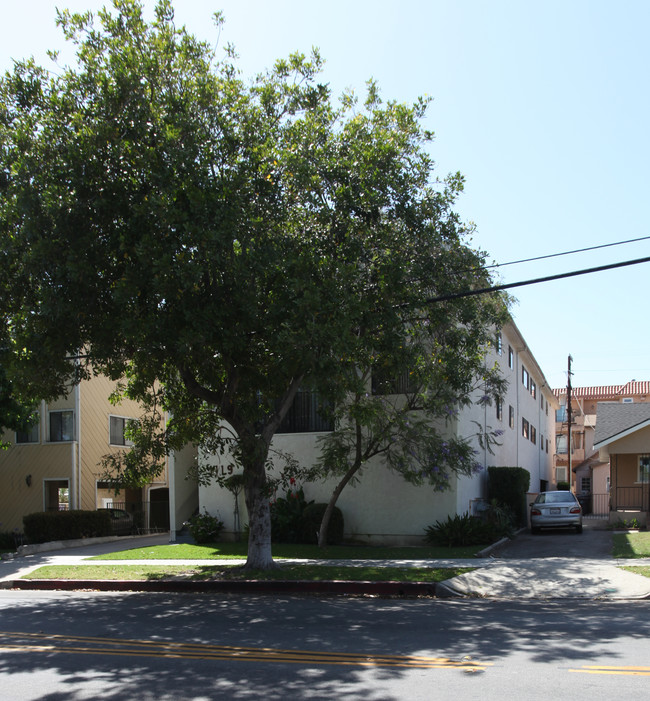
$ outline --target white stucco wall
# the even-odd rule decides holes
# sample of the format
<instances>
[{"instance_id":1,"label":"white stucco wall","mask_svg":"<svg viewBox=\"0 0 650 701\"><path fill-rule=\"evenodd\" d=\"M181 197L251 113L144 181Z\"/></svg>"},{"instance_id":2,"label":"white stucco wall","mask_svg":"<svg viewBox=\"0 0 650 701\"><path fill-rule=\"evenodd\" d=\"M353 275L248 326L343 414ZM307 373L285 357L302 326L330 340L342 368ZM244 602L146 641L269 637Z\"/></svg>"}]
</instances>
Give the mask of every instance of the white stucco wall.
<instances>
[{"instance_id":1,"label":"white stucco wall","mask_svg":"<svg viewBox=\"0 0 650 701\"><path fill-rule=\"evenodd\" d=\"M538 492L541 480L552 481L552 452L554 444L554 411L558 404L541 371L514 324L508 324L502 331L502 352L491 349L485 362L488 367L498 364L509 385L503 400L502 418L497 418L496 406L476 403L462 411L453 430L474 443L477 461L485 468L478 475L454 479L451 490L443 493L435 492L430 486L414 487L377 462L365 471L358 484L346 486L337 503L344 515L346 539L391 544L420 544L426 527L453 514L471 512L476 500L487 497L487 466L521 466L531 473L530 491ZM277 434L272 445L277 450L291 454L302 465L311 465L318 457L318 434ZM226 532L233 529L234 498L231 493L214 485L199 488L199 503L211 513L218 514L225 524ZM335 482L303 484L306 499L318 502L329 501ZM478 424L486 431L499 430L503 432L492 453L480 446L476 437ZM237 470L229 456L213 456L199 453L199 460L209 464L219 464L222 471ZM536 432L536 443L522 436L522 418L526 419ZM522 364L536 385L535 397L522 383ZM239 508L242 527L247 521L243 495L239 496ZM514 426L509 425L509 406L514 410ZM509 347L513 350L512 367L509 366ZM476 400L484 393L478 391Z\"/></svg>"},{"instance_id":2,"label":"white stucco wall","mask_svg":"<svg viewBox=\"0 0 650 701\"><path fill-rule=\"evenodd\" d=\"M429 486L414 487L384 467L377 459L372 465L366 468L356 484L347 484L337 503L343 514L346 540L368 543L407 544L420 544L426 527L447 516L456 513L456 490L437 492ZM301 465L310 465L316 460L318 453L318 433L276 435L273 444L274 449L291 454ZM225 524L225 531L232 532L234 525L234 494L215 485L199 488L199 501L213 515L218 514ZM307 501L328 502L336 483L333 479L325 482L308 483L302 485ZM204 464L217 465L226 472L233 463L228 457L200 454L199 459ZM240 517L242 526L248 521L243 496L239 496Z\"/></svg>"}]
</instances>

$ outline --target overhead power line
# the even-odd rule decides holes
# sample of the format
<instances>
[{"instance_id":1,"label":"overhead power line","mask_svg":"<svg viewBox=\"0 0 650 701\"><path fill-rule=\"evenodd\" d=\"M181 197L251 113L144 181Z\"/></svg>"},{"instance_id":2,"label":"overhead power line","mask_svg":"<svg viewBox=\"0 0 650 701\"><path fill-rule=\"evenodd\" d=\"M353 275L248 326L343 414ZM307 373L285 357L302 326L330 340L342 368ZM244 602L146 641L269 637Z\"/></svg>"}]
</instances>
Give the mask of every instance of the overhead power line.
<instances>
[{"instance_id":1,"label":"overhead power line","mask_svg":"<svg viewBox=\"0 0 650 701\"><path fill-rule=\"evenodd\" d=\"M449 294L427 299L425 303L432 303L445 301L484 294L535 284L599 272L624 267L650 262L650 257L643 258L620 262L597 267L542 277L518 282L496 285L491 287Z\"/></svg>"},{"instance_id":2,"label":"overhead power line","mask_svg":"<svg viewBox=\"0 0 650 701\"><path fill-rule=\"evenodd\" d=\"M643 237L589 247L563 252L545 255L512 261L504 263L496 263L489 265L483 266L483 269L489 269L503 267L510 265L518 264L537 261L553 258L596 250L632 243L649 240L650 236Z\"/></svg>"}]
</instances>

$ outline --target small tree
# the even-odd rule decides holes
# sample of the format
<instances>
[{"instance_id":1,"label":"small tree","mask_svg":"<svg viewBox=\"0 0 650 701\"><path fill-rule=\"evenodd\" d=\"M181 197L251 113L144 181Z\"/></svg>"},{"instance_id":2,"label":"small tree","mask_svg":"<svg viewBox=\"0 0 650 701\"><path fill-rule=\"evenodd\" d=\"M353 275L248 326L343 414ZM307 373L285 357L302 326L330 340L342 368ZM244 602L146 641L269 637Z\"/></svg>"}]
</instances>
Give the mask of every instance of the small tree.
<instances>
[{"instance_id":1,"label":"small tree","mask_svg":"<svg viewBox=\"0 0 650 701\"><path fill-rule=\"evenodd\" d=\"M418 342L413 322L409 327L403 351L391 354L389 358L376 358L374 365L364 372L350 371L348 388L352 391L335 407L336 429L321 439L321 456L314 468L308 471L309 478L336 478L337 482L323 516L319 532L319 546L324 547L330 517L340 495L347 484L358 481L369 468L384 465L414 485L427 485L438 492L448 489L451 474L471 476L481 470L470 437L456 435L455 422L458 411L475 397L477 380L483 390L478 401L487 402L503 393L505 384L496 367L488 371L484 366L483 354L488 340L489 320L494 321L496 310L485 305L482 311L478 308L472 322L460 330L454 327L453 315L449 315L435 331L430 323L423 324ZM498 438L499 431L479 432L477 440L488 447ZM448 333L456 337L456 344L449 346L444 343L432 344L435 337L440 342Z\"/></svg>"}]
</instances>

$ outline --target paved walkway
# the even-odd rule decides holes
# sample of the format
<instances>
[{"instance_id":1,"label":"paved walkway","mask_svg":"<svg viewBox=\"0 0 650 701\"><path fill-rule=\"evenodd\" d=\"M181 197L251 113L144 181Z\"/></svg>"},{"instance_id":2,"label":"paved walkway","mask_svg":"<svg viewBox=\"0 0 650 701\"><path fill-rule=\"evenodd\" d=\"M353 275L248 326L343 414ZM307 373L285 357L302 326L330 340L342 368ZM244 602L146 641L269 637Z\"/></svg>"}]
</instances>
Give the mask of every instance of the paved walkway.
<instances>
[{"instance_id":1,"label":"paved walkway","mask_svg":"<svg viewBox=\"0 0 650 701\"><path fill-rule=\"evenodd\" d=\"M612 558L587 559L558 557L514 560L495 557L454 560L408 560L372 561L372 565L410 567L475 567L474 571L458 576L436 585L434 594L441 597L476 597L500 599L559 599L568 598L591 599L637 599L650 598L650 578L622 569L620 565L631 566L650 566L650 560L616 560ZM188 564L214 566L218 561L212 560L186 562L178 560L135 561L114 560L87 560L93 556L138 547L169 543L168 534L122 539L116 542L87 543L77 547L61 549L35 553L0 562L0 587L9 588L24 575L44 565L102 565L147 564L170 565ZM369 561L348 560L344 561L320 561L324 564L356 566L367 565ZM244 563L240 560L223 561L231 564ZM358 584L354 589L358 594Z\"/></svg>"}]
</instances>

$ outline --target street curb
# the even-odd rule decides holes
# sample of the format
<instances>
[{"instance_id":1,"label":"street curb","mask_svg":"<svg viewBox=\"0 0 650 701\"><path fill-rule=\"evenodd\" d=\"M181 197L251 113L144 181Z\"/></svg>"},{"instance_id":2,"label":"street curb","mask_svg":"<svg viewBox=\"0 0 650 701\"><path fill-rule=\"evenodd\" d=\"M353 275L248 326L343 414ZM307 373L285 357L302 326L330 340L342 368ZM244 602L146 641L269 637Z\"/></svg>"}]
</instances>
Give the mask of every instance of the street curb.
<instances>
[{"instance_id":1,"label":"street curb","mask_svg":"<svg viewBox=\"0 0 650 701\"><path fill-rule=\"evenodd\" d=\"M312 581L278 580L267 581L253 580L235 580L203 581L179 580L148 581L110 580L30 580L20 579L1 583L1 588L10 589L52 591L75 591L84 590L116 592L206 593L300 594L329 594L357 596L436 597L440 583L411 582L329 581Z\"/></svg>"}]
</instances>

